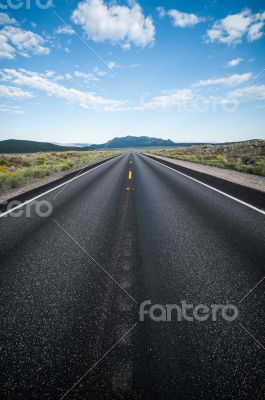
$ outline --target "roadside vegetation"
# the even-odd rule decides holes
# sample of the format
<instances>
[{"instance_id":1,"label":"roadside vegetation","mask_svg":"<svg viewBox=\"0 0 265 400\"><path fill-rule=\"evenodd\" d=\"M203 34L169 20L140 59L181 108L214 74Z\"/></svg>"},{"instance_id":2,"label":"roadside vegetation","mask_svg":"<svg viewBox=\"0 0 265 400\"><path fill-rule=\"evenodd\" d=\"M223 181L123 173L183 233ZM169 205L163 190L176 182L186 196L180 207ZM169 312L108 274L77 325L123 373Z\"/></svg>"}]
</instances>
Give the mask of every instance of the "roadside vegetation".
<instances>
[{"instance_id":1,"label":"roadside vegetation","mask_svg":"<svg viewBox=\"0 0 265 400\"><path fill-rule=\"evenodd\" d=\"M0 154L0 191L4 191L18 187L23 186L24 184L34 180L44 178L51 175L55 175L57 173L70 170L75 167L86 165L90 162L100 160L114 155L118 153L107 151L96 151L80 152L70 151L68 152L61 152L41 153L14 155Z\"/></svg>"},{"instance_id":2,"label":"roadside vegetation","mask_svg":"<svg viewBox=\"0 0 265 400\"><path fill-rule=\"evenodd\" d=\"M261 140L256 140L237 144L223 145L198 145L187 147L179 147L172 149L156 150L148 151L148 153L161 156L203 164L223 168L230 169L242 172L263 176L265 176L265 141Z\"/></svg>"}]
</instances>

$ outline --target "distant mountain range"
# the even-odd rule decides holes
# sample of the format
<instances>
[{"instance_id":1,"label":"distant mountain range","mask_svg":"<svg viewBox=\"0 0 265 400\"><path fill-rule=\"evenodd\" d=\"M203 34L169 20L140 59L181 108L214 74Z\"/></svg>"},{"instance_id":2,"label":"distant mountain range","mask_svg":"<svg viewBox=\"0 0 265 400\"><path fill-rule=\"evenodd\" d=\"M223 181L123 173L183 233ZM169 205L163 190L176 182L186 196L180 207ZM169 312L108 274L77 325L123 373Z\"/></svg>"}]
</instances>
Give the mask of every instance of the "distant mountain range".
<instances>
[{"instance_id":1,"label":"distant mountain range","mask_svg":"<svg viewBox=\"0 0 265 400\"><path fill-rule=\"evenodd\" d=\"M152 147L166 147L177 146L174 142L170 140L165 140L157 138L153 138L144 136L138 137L128 136L120 138L117 137L106 143L100 144L96 144L88 145L79 143L73 144L60 144L40 142L21 140L12 139L0 141L0 153L23 153L46 152L76 151L87 151L97 149L102 149L106 148L111 149L137 148Z\"/></svg>"},{"instance_id":2,"label":"distant mountain range","mask_svg":"<svg viewBox=\"0 0 265 400\"><path fill-rule=\"evenodd\" d=\"M137 137L133 136L127 136L119 138L117 137L106 143L102 144L96 144L88 145L82 144L68 145L61 145L53 143L11 139L2 141L0 141L0 153L25 153L48 152L80 151L86 151L98 149L117 149L136 148L159 147L186 147L194 145L211 144L216 146L217 143L198 143L193 142L189 143L176 143L169 139L165 140L163 139L144 136ZM219 143L217 144L231 144L237 142L230 142L228 143Z\"/></svg>"},{"instance_id":3,"label":"distant mountain range","mask_svg":"<svg viewBox=\"0 0 265 400\"><path fill-rule=\"evenodd\" d=\"M59 152L75 150L80 150L80 147L70 146L64 146L58 145L51 143L39 142L24 140L9 139L9 140L0 141L0 153L25 153L48 152Z\"/></svg>"}]
</instances>

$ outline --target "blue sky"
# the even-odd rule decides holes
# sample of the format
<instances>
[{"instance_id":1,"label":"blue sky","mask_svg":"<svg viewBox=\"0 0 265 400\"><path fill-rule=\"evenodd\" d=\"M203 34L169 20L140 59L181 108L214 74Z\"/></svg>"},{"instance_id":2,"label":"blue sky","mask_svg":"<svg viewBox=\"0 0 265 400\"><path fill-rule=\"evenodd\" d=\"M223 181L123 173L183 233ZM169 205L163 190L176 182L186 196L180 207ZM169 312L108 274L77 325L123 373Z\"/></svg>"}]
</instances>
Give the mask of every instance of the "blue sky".
<instances>
[{"instance_id":1,"label":"blue sky","mask_svg":"<svg viewBox=\"0 0 265 400\"><path fill-rule=\"evenodd\" d=\"M223 0L207 1L196 0L154 1L120 1L88 0L82 1L60 0L48 5L48 0L0 0L0 125L1 139L15 138L64 143L84 142L89 143L103 143L115 136L136 135L145 135L171 139L177 141L231 141L265 137L264 113L265 109L265 9L263 1L227 1Z\"/></svg>"}]
</instances>

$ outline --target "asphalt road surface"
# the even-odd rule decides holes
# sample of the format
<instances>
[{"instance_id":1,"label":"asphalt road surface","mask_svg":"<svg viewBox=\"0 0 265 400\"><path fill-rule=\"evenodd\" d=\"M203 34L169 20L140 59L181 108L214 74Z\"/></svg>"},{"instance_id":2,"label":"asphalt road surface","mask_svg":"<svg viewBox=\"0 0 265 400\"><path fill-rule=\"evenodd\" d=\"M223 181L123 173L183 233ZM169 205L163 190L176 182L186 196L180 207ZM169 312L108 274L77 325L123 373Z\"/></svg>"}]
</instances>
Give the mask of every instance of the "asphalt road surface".
<instances>
[{"instance_id":1,"label":"asphalt road surface","mask_svg":"<svg viewBox=\"0 0 265 400\"><path fill-rule=\"evenodd\" d=\"M167 400L216 399L261 400L265 397L264 374L265 338L264 333L265 215L257 209L249 207L142 155L128 153L113 159L86 173L66 185L44 194L38 201L47 201L37 213L35 204L29 203L19 209L19 215L3 215L0 219L1 239L1 399L70 399L156 399ZM231 304L238 308L239 315L229 322L219 312L214 322L211 314L206 321L178 319L175 311L170 320L165 321L165 305L180 305L186 302L195 306L201 304L206 306ZM139 311L141 303L149 300L146 311L154 304L155 313L144 314L144 321L140 320ZM45 204L52 204L52 213L44 218Z\"/></svg>"}]
</instances>

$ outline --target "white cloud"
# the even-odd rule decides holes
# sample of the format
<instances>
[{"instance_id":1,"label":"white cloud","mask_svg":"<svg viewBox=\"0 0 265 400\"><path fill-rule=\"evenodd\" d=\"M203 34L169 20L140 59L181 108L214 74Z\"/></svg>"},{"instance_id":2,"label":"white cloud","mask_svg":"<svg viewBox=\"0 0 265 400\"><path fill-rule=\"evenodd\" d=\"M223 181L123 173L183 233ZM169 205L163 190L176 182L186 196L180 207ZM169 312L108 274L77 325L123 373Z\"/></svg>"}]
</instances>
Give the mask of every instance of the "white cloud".
<instances>
[{"instance_id":1,"label":"white cloud","mask_svg":"<svg viewBox=\"0 0 265 400\"><path fill-rule=\"evenodd\" d=\"M97 81L100 79L92 73L86 73L78 71L75 71L74 76L75 74L75 77L84 79L86 81Z\"/></svg>"},{"instance_id":2,"label":"white cloud","mask_svg":"<svg viewBox=\"0 0 265 400\"><path fill-rule=\"evenodd\" d=\"M237 89L231 92L230 91L230 96L236 98L243 101L246 100L265 100L265 85L254 85L243 88Z\"/></svg>"},{"instance_id":3,"label":"white cloud","mask_svg":"<svg viewBox=\"0 0 265 400\"><path fill-rule=\"evenodd\" d=\"M129 43L125 43L121 45L122 49L126 51L130 49L131 48L131 44Z\"/></svg>"},{"instance_id":4,"label":"white cloud","mask_svg":"<svg viewBox=\"0 0 265 400\"><path fill-rule=\"evenodd\" d=\"M40 74L22 69L18 70L12 69L4 69L0 74L3 80L19 86L24 86L42 91L48 95L63 99L70 103L77 104L82 107L88 109L99 110L118 111L126 103L122 101L108 99L89 92L83 92L73 88L69 88L47 78L44 74Z\"/></svg>"},{"instance_id":5,"label":"white cloud","mask_svg":"<svg viewBox=\"0 0 265 400\"><path fill-rule=\"evenodd\" d=\"M227 63L227 67L234 67L240 64L243 60L242 58L236 58L231 60Z\"/></svg>"},{"instance_id":6,"label":"white cloud","mask_svg":"<svg viewBox=\"0 0 265 400\"><path fill-rule=\"evenodd\" d=\"M49 78L55 77L56 74L55 71L51 70L47 70L45 73L45 75L48 79Z\"/></svg>"},{"instance_id":7,"label":"white cloud","mask_svg":"<svg viewBox=\"0 0 265 400\"><path fill-rule=\"evenodd\" d=\"M172 18L173 22L173 25L179 27L183 28L187 27L191 27L198 24L198 23L202 22L202 18L201 18L194 14L190 14L181 12L173 9L168 11L168 15Z\"/></svg>"},{"instance_id":8,"label":"white cloud","mask_svg":"<svg viewBox=\"0 0 265 400\"><path fill-rule=\"evenodd\" d=\"M24 110L20 107L19 106L5 105L0 104L0 112L16 114L24 114Z\"/></svg>"},{"instance_id":9,"label":"white cloud","mask_svg":"<svg viewBox=\"0 0 265 400\"><path fill-rule=\"evenodd\" d=\"M247 34L248 40L251 42L260 39L263 35L264 34L262 31L263 28L265 23L264 21L265 17L264 19L265 12L263 16L263 21L261 21L251 25L248 31L248 36Z\"/></svg>"},{"instance_id":10,"label":"white cloud","mask_svg":"<svg viewBox=\"0 0 265 400\"><path fill-rule=\"evenodd\" d=\"M141 67L141 64L139 63L134 63L136 64L132 64L131 63L130 68L137 68Z\"/></svg>"},{"instance_id":11,"label":"white cloud","mask_svg":"<svg viewBox=\"0 0 265 400\"><path fill-rule=\"evenodd\" d=\"M252 75L253 74L249 72L249 73L240 74L236 74L225 77L222 77L214 79L200 80L194 84L193 83L193 87L203 87L217 85L231 86L235 86L240 84L246 82L251 79Z\"/></svg>"},{"instance_id":12,"label":"white cloud","mask_svg":"<svg viewBox=\"0 0 265 400\"><path fill-rule=\"evenodd\" d=\"M119 66L116 62L112 61L110 61L107 63L107 67L111 70L117 68L119 68Z\"/></svg>"},{"instance_id":13,"label":"white cloud","mask_svg":"<svg viewBox=\"0 0 265 400\"><path fill-rule=\"evenodd\" d=\"M178 106L179 107L183 107L195 98L195 93L191 90L193 89L179 89L172 91L164 94L160 96L154 97L150 102L146 103L142 106L146 109L150 109L159 110L167 109Z\"/></svg>"},{"instance_id":14,"label":"white cloud","mask_svg":"<svg viewBox=\"0 0 265 400\"><path fill-rule=\"evenodd\" d=\"M160 18L162 18L166 16L166 12L164 8L162 7L157 7L156 10Z\"/></svg>"},{"instance_id":15,"label":"white cloud","mask_svg":"<svg viewBox=\"0 0 265 400\"><path fill-rule=\"evenodd\" d=\"M133 1L130 2L128 6L121 6L114 3L109 4L105 4L103 0L86 0L79 3L72 15L72 19L74 23L80 25L84 30L89 38L96 42L101 42L106 40L115 43L119 43L127 46L132 44L140 47L144 47L153 43L155 35L155 29L152 18L149 16L145 17L139 4Z\"/></svg>"},{"instance_id":16,"label":"white cloud","mask_svg":"<svg viewBox=\"0 0 265 400\"><path fill-rule=\"evenodd\" d=\"M16 22L17 21L13 18L11 18L7 15L9 14L1 13L0 14L0 25L4 25L15 24Z\"/></svg>"},{"instance_id":17,"label":"white cloud","mask_svg":"<svg viewBox=\"0 0 265 400\"><path fill-rule=\"evenodd\" d=\"M24 91L21 89L17 87L5 85L0 85L0 97L2 97L14 99L25 99L33 97L33 96L30 92Z\"/></svg>"},{"instance_id":18,"label":"white cloud","mask_svg":"<svg viewBox=\"0 0 265 400\"><path fill-rule=\"evenodd\" d=\"M175 9L170 9L172 10L167 11L162 7L157 7L157 11L160 18L162 18L166 16L166 15L170 17L174 26L183 28L190 27L197 25L199 23L204 21L204 19L192 13L187 13L179 11Z\"/></svg>"},{"instance_id":19,"label":"white cloud","mask_svg":"<svg viewBox=\"0 0 265 400\"><path fill-rule=\"evenodd\" d=\"M72 75L70 73L66 73L64 77L65 77L66 80L68 80L72 79Z\"/></svg>"},{"instance_id":20,"label":"white cloud","mask_svg":"<svg viewBox=\"0 0 265 400\"><path fill-rule=\"evenodd\" d=\"M102 77L106 75L107 73L106 71L102 70L101 70L97 67L95 67L94 70L95 74L100 77Z\"/></svg>"},{"instance_id":21,"label":"white cloud","mask_svg":"<svg viewBox=\"0 0 265 400\"><path fill-rule=\"evenodd\" d=\"M70 26L64 25L66 26L59 26L56 31L57 34L62 34L71 35L75 34L75 32Z\"/></svg>"},{"instance_id":22,"label":"white cloud","mask_svg":"<svg viewBox=\"0 0 265 400\"><path fill-rule=\"evenodd\" d=\"M1 30L0 33L0 59L8 59L10 60L15 58L15 48L8 43L8 39L3 35L1 34Z\"/></svg>"},{"instance_id":23,"label":"white cloud","mask_svg":"<svg viewBox=\"0 0 265 400\"><path fill-rule=\"evenodd\" d=\"M255 41L263 36L262 30L265 24L265 12L253 14L250 9L244 9L239 13L230 15L214 23L212 27L207 31L206 40L208 42L217 42L227 44L229 45L241 43L245 36L249 42Z\"/></svg>"},{"instance_id":24,"label":"white cloud","mask_svg":"<svg viewBox=\"0 0 265 400\"><path fill-rule=\"evenodd\" d=\"M215 110L217 105L233 107L244 101L261 100L265 100L265 85L255 86L248 86L233 90L221 96L216 96L206 95L202 93L204 87L216 85L220 85L232 87L248 81L252 78L253 74L252 73L236 74L226 77L198 81L189 88L172 90L162 92L162 95L154 97L149 101L144 102L140 108L141 110L147 109L157 111L165 111L176 107L180 112L203 111Z\"/></svg>"},{"instance_id":25,"label":"white cloud","mask_svg":"<svg viewBox=\"0 0 265 400\"><path fill-rule=\"evenodd\" d=\"M31 54L41 55L44 54L49 54L49 49L43 46L44 44L44 39L40 36L30 31L27 31L17 27L9 26L5 26L0 32L0 58L14 59L16 52L25 57L27 57Z\"/></svg>"}]
</instances>

